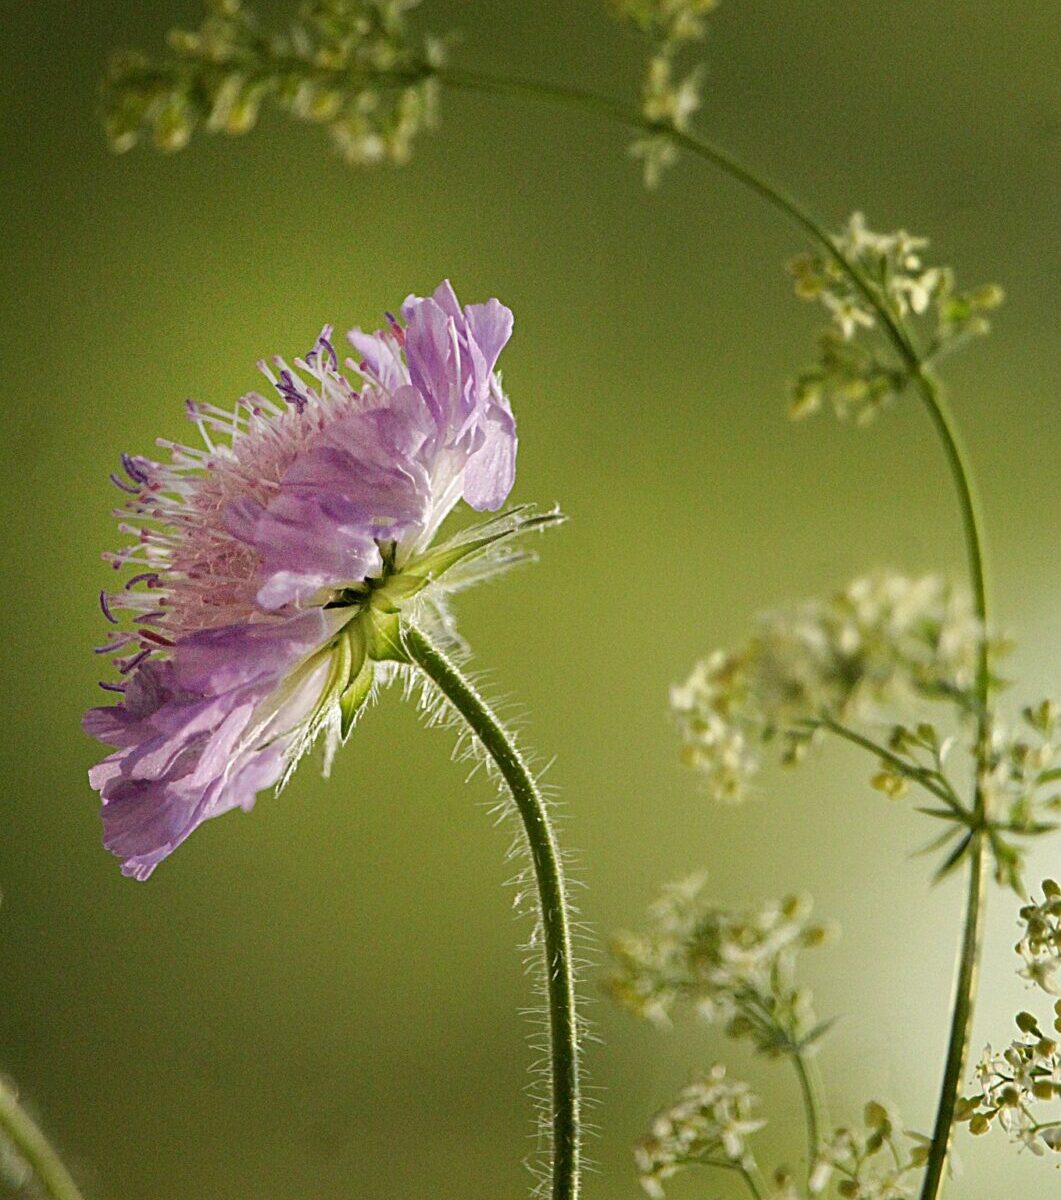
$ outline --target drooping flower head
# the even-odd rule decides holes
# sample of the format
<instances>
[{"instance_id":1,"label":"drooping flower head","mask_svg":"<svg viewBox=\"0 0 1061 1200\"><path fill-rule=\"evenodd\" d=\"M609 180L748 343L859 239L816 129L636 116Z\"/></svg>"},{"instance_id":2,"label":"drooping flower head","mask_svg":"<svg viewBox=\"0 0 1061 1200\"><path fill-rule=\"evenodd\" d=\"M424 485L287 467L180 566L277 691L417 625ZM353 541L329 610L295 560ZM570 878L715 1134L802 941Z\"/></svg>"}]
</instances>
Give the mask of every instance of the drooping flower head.
<instances>
[{"instance_id":1,"label":"drooping flower head","mask_svg":"<svg viewBox=\"0 0 1061 1200\"><path fill-rule=\"evenodd\" d=\"M116 626L101 653L114 653L122 682L102 684L121 701L86 713L85 730L116 750L89 773L103 800L104 844L122 860L123 872L142 879L203 821L237 806L249 808L260 790L282 781L320 733L327 734L326 766L380 679L402 660L400 622L410 607L422 618L441 611L442 591L460 582L459 567L484 557L512 561L506 544L517 533L556 518L516 509L432 549L441 522L461 499L478 511L500 509L513 485L516 447L515 424L495 366L512 330L512 313L496 300L461 308L447 281L428 300L411 296L382 332L348 334L355 353L342 368L328 326L304 359L259 364L274 393L245 395L232 411L188 402L204 445L193 448L161 440L168 462L123 455L124 477L111 477L129 497L119 516L132 544L105 559L136 570L118 593L101 593L102 612Z\"/></svg>"}]
</instances>

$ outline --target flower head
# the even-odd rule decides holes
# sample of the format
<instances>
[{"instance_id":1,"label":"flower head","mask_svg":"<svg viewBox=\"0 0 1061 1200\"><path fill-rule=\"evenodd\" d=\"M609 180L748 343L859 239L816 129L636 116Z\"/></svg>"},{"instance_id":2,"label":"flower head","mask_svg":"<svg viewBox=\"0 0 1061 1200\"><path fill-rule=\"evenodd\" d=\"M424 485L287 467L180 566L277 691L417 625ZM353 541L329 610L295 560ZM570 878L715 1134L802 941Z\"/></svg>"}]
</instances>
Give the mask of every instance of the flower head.
<instances>
[{"instance_id":1,"label":"flower head","mask_svg":"<svg viewBox=\"0 0 1061 1200\"><path fill-rule=\"evenodd\" d=\"M811 992L796 982L796 965L801 950L825 945L836 935L833 926L811 921L812 902L806 896L789 896L780 901L768 901L740 913L725 909L708 901L702 874L667 886L650 909L651 926L647 934L621 933L612 940L611 951L616 964L606 986L617 1003L641 1017L665 1025L684 1001L692 1005L702 1020L722 1025L730 1037L750 1039L756 1049L770 1057L810 1047L827 1028L816 1023Z\"/></svg>"},{"instance_id":2,"label":"flower head","mask_svg":"<svg viewBox=\"0 0 1061 1200\"><path fill-rule=\"evenodd\" d=\"M328 734L326 764L374 689L402 659L399 616L411 604L420 615L438 610L443 590L460 582L459 566L476 559L513 560L506 543L518 532L556 520L517 509L432 549L440 523L461 499L477 510L498 510L513 487L516 427L494 366L513 329L511 312L496 300L461 308L447 281L428 300L411 296L382 332L348 334L355 353L343 370L328 326L304 359L259 364L275 395L248 394L230 411L188 402L204 445L192 448L161 440L169 461L123 455L124 478L112 477L129 498L118 515L133 544L105 559L137 570L118 593L100 594L104 615L117 626L101 653L114 653L123 682L103 684L122 700L86 714L85 729L115 750L89 774L103 798L104 844L122 859L125 873L144 879L200 822L236 806L250 808L258 791L282 781L320 733ZM120 628L120 615L130 615L133 629Z\"/></svg>"},{"instance_id":3,"label":"flower head","mask_svg":"<svg viewBox=\"0 0 1061 1200\"><path fill-rule=\"evenodd\" d=\"M693 1165L718 1165L750 1169L754 1167L754 1159L748 1145L748 1138L767 1123L752 1114L758 1099L745 1082L728 1080L724 1064L714 1064L707 1073L684 1088L673 1103L659 1111L653 1119L650 1132L635 1146L635 1159L642 1188L655 1200L662 1200L665 1194L663 1183L684 1168Z\"/></svg>"},{"instance_id":4,"label":"flower head","mask_svg":"<svg viewBox=\"0 0 1061 1200\"><path fill-rule=\"evenodd\" d=\"M827 716L842 720L865 717L915 700L955 699L963 703L973 688L981 630L968 598L935 576L915 578L884 572L860 578L825 601L815 600L761 617L756 635L737 650L716 652L699 663L685 682L671 689L671 706L681 734L683 760L703 774L708 791L719 800L742 800L759 765L759 749L780 738L787 761L799 756L807 743L790 735L805 722Z\"/></svg>"},{"instance_id":5,"label":"flower head","mask_svg":"<svg viewBox=\"0 0 1061 1200\"><path fill-rule=\"evenodd\" d=\"M134 52L114 57L102 85L105 134L114 152L125 153L147 136L165 153L185 148L198 128L229 136L247 135L257 124L262 111L271 105L299 120L325 127L339 151L350 164L403 163L409 159L416 135L434 123L437 106L436 70L443 58L443 45L433 37L420 41L410 31L405 16L418 0L307 0L283 30L269 31L244 0L208 0L206 17L198 30L174 29L168 39L169 53L153 60Z\"/></svg>"},{"instance_id":6,"label":"flower head","mask_svg":"<svg viewBox=\"0 0 1061 1200\"><path fill-rule=\"evenodd\" d=\"M951 268L924 265L922 252L929 246L928 240L901 229L888 235L870 231L862 214L856 211L833 241L836 254L801 254L788 263L798 297L820 303L833 319L819 340L818 360L795 381L789 415L802 418L829 404L841 419L851 418L858 424L867 424L908 385L911 369L909 357L895 355L892 340L882 334L881 314L915 347L923 346L922 360L934 361L990 330L988 315L1004 300L1001 289L993 285L958 292Z\"/></svg>"}]
</instances>

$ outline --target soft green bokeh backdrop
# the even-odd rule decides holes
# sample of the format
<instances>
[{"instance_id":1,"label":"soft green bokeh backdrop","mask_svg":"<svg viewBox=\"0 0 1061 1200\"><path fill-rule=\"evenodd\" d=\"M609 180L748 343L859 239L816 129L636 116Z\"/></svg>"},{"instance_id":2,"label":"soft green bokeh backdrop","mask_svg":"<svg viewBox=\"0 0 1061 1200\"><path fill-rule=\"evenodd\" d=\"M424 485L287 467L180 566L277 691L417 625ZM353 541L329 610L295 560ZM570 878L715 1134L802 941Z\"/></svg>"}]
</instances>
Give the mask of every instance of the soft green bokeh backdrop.
<instances>
[{"instance_id":1,"label":"soft green bokeh backdrop","mask_svg":"<svg viewBox=\"0 0 1061 1200\"><path fill-rule=\"evenodd\" d=\"M835 585L871 564L963 570L954 502L923 413L906 404L864 434L822 419L792 428L782 417L784 383L807 359L818 316L793 300L779 265L801 240L757 201L695 163L682 163L656 195L645 195L616 130L547 108L445 96L442 125L406 169L359 173L344 166L318 131L271 119L249 140L200 140L180 156L109 156L94 124L95 82L106 53L125 44L156 50L170 24L198 22L197 0L3 3L2 109L4 501L4 835L0 848L0 1065L18 1079L97 1200L492 1199L524 1195L519 1157L530 1141L525 1030L515 1013L528 999L502 857L508 835L490 825L487 784L449 763L450 736L423 730L393 694L364 723L328 783L307 766L282 798L206 826L145 886L126 881L100 847L96 805L84 776L97 751L78 730L81 709L96 701L99 550L116 544L107 474L118 452L182 433L185 394L225 404L256 383L255 359L305 349L323 322L363 323L448 274L466 300L499 294L518 314L504 372L522 428L518 499L561 502L573 520L541 545L542 565L463 601L462 623L497 691L514 697L565 805L564 839L577 850L583 916L599 932L634 923L659 882L707 866L719 896L737 903L804 887L846 928L844 942L809 963L822 1012L844 1014L824 1055L835 1113L854 1117L869 1094L895 1101L915 1128L930 1123L942 1050L960 894L957 882L928 891L920 819L866 791L864 763L832 748L797 775L767 774L763 796L740 810L711 807L676 763L665 691L701 651L743 635L754 609ZM1058 683L1059 378L1050 343L1056 308L1056 4L727 1L712 21L704 126L836 221L861 206L876 227L923 231L965 282L1002 281L1010 296L993 337L948 366L947 377L980 477L991 536L998 620L1018 635L1016 703ZM425 4L424 24L464 30L457 61L632 94L641 52L596 3L451 2ZM664 1036L595 1004L602 1044L588 1048L599 1126L586 1200L636 1197L628 1145L692 1069L724 1052L715 1034L686 1024ZM1001 1137L960 1141L964 1200L1045 1199L1057 1185L1056 1167L1016 1155ZM994 896L975 1045L1009 1040L1011 1013L1029 1001L1013 973L1014 900ZM774 1108L796 1103L789 1079L735 1055ZM675 1197L729 1196L727 1179L677 1184ZM778 1120L766 1142L796 1154L795 1130Z\"/></svg>"}]
</instances>

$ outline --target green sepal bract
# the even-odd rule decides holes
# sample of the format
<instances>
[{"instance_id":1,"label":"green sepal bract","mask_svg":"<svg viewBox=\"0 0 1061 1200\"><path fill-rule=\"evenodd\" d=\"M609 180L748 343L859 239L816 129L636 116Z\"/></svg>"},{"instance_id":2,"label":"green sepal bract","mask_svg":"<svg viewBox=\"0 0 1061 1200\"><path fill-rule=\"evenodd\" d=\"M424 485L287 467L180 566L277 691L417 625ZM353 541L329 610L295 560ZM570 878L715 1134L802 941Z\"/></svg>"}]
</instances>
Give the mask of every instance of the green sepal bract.
<instances>
[{"instance_id":1,"label":"green sepal bract","mask_svg":"<svg viewBox=\"0 0 1061 1200\"><path fill-rule=\"evenodd\" d=\"M374 669L370 660L366 657L359 672L339 698L340 718L340 729L341 739L345 742L364 707L371 693L374 680Z\"/></svg>"},{"instance_id":2,"label":"green sepal bract","mask_svg":"<svg viewBox=\"0 0 1061 1200\"><path fill-rule=\"evenodd\" d=\"M563 522L566 518L557 510L541 513L530 505L520 505L513 508L491 519L458 534L446 544L429 551L409 562L403 571L429 582L437 580L459 564L468 563L483 557L525 533L545 529ZM509 565L506 559L501 566Z\"/></svg>"},{"instance_id":3,"label":"green sepal bract","mask_svg":"<svg viewBox=\"0 0 1061 1200\"><path fill-rule=\"evenodd\" d=\"M405 649L401 633L401 621L398 612L371 608L364 614L365 629L367 637L367 651L369 658L375 661L388 662L409 663L409 658Z\"/></svg>"},{"instance_id":4,"label":"green sepal bract","mask_svg":"<svg viewBox=\"0 0 1061 1200\"><path fill-rule=\"evenodd\" d=\"M387 579L386 583L371 593L370 605L373 609L386 613L397 613L400 609L402 602L418 594L430 581L420 573L404 570Z\"/></svg>"}]
</instances>

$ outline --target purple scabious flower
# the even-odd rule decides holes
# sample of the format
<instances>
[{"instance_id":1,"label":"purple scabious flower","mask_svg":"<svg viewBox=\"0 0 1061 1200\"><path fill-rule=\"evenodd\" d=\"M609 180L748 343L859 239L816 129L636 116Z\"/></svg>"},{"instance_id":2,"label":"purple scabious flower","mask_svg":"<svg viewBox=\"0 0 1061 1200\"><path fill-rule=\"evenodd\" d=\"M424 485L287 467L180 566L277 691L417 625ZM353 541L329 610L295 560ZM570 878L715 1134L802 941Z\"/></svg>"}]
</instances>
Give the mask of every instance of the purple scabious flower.
<instances>
[{"instance_id":1,"label":"purple scabious flower","mask_svg":"<svg viewBox=\"0 0 1061 1200\"><path fill-rule=\"evenodd\" d=\"M400 622L404 611L442 614L442 591L459 583L458 563L493 557L503 566L511 536L552 519L514 510L441 546L433 545L440 523L461 499L479 511L500 509L513 485L516 449L515 423L495 366L512 330L512 313L495 299L462 308L446 281L428 299L410 297L383 331L347 335L355 353L342 368L328 326L304 359L259 364L275 395L245 395L232 411L188 402L204 445L194 448L161 440L168 462L124 454L116 485L129 495L117 515L132 544L106 558L115 568L136 567L122 589L99 597L104 614L115 627L101 653L114 653L121 682L102 684L121 701L86 713L84 729L115 750L90 771L90 782L101 794L105 846L121 859L123 873L144 880L201 822L235 807L250 808L259 790L282 783L319 734L327 736L326 766L376 686L401 663Z\"/></svg>"}]
</instances>

